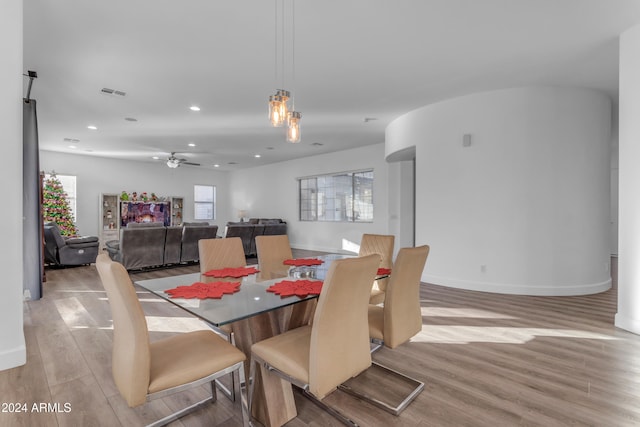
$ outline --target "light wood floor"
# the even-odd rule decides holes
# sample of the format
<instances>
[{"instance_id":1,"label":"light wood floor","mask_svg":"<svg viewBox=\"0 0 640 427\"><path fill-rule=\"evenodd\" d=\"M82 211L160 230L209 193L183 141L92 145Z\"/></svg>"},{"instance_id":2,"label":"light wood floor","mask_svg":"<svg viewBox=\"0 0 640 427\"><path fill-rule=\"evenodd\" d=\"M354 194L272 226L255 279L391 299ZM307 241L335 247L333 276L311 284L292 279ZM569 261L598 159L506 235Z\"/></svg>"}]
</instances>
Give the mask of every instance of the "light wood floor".
<instances>
[{"instance_id":1,"label":"light wood floor","mask_svg":"<svg viewBox=\"0 0 640 427\"><path fill-rule=\"evenodd\" d=\"M326 401L365 426L640 426L640 337L615 328L613 322L617 299L615 285L616 263L613 259L614 289L601 294L577 297L535 297L500 295L451 289L427 284L422 284L423 331L410 342L394 350L382 349L374 354L374 360L426 382L425 391L397 418L336 390ZM131 409L121 399L112 381L110 367L112 333L109 306L95 270L94 266L48 271L43 299L24 304L28 363L24 366L0 372L0 403L27 403L28 413L0 413L0 426L138 426L150 422L208 393L205 388ZM183 311L140 290L139 295L148 318L152 339L189 330L205 328L200 322L185 315ZM175 422L174 426L240 426L239 408L220 394L218 403ZM288 426L338 426L337 421L300 396L295 396L299 414ZM134 280L196 271L196 266L134 274ZM32 412L33 403L57 404L61 412ZM70 412L65 412L64 403L70 404Z\"/></svg>"}]
</instances>

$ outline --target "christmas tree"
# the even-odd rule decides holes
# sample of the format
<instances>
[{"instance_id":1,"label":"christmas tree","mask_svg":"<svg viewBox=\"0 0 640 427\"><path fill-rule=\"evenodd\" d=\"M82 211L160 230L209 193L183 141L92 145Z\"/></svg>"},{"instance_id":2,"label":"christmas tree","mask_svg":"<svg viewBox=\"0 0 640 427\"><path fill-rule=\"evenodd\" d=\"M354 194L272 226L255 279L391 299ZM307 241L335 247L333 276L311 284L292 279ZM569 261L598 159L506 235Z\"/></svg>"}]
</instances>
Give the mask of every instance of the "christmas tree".
<instances>
[{"instance_id":1,"label":"christmas tree","mask_svg":"<svg viewBox=\"0 0 640 427\"><path fill-rule=\"evenodd\" d=\"M57 224L61 234L69 237L77 235L77 229L75 225L67 197L67 195L55 174L52 174L49 178L45 180L43 190L43 216L45 222L53 222Z\"/></svg>"}]
</instances>

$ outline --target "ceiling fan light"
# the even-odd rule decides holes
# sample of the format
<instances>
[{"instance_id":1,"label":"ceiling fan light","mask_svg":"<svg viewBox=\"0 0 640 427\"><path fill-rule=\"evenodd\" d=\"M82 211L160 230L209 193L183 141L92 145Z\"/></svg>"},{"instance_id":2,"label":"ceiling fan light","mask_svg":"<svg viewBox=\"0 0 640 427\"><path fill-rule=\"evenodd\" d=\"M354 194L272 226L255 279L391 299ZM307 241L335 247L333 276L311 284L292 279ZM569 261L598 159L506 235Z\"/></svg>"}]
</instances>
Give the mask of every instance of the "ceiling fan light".
<instances>
[{"instance_id":1,"label":"ceiling fan light","mask_svg":"<svg viewBox=\"0 0 640 427\"><path fill-rule=\"evenodd\" d=\"M176 168L180 166L180 162L179 160L174 158L171 158L167 160L167 166L170 168Z\"/></svg>"},{"instance_id":2,"label":"ceiling fan light","mask_svg":"<svg viewBox=\"0 0 640 427\"><path fill-rule=\"evenodd\" d=\"M287 141L291 143L297 143L301 141L300 125L301 113L296 111L291 111L288 116Z\"/></svg>"}]
</instances>

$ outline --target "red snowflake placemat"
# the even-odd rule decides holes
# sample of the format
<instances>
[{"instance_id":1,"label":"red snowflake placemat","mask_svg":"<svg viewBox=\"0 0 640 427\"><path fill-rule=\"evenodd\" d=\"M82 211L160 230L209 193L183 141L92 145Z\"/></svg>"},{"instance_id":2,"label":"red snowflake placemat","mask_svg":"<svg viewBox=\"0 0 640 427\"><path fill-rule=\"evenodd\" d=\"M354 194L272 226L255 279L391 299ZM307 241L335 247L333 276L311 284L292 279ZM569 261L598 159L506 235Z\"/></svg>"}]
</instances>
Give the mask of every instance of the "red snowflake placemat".
<instances>
[{"instance_id":1,"label":"red snowflake placemat","mask_svg":"<svg viewBox=\"0 0 640 427\"><path fill-rule=\"evenodd\" d=\"M320 265L325 261L321 260L312 258L303 258L299 259L290 259L283 261L284 266L285 265L300 266L307 266Z\"/></svg>"},{"instance_id":2,"label":"red snowflake placemat","mask_svg":"<svg viewBox=\"0 0 640 427\"><path fill-rule=\"evenodd\" d=\"M220 299L225 294L232 294L240 290L240 282L214 282L210 283L196 282L191 285L185 285L164 291L172 298L196 298L200 299L213 298Z\"/></svg>"},{"instance_id":3,"label":"red snowflake placemat","mask_svg":"<svg viewBox=\"0 0 640 427\"><path fill-rule=\"evenodd\" d=\"M208 271L202 274L205 276L219 278L226 277L230 277L237 278L254 274L259 272L259 270L253 267L236 267L234 268L226 268Z\"/></svg>"},{"instance_id":4,"label":"red snowflake placemat","mask_svg":"<svg viewBox=\"0 0 640 427\"><path fill-rule=\"evenodd\" d=\"M377 275L389 275L391 273L391 269L385 268L379 268L377 271Z\"/></svg>"},{"instance_id":5,"label":"red snowflake placemat","mask_svg":"<svg viewBox=\"0 0 640 427\"><path fill-rule=\"evenodd\" d=\"M323 282L318 280L299 280L293 281L287 280L283 280L272 285L266 289L268 292L272 292L282 297L293 296L298 296L303 298L309 295L319 295L323 284Z\"/></svg>"}]
</instances>

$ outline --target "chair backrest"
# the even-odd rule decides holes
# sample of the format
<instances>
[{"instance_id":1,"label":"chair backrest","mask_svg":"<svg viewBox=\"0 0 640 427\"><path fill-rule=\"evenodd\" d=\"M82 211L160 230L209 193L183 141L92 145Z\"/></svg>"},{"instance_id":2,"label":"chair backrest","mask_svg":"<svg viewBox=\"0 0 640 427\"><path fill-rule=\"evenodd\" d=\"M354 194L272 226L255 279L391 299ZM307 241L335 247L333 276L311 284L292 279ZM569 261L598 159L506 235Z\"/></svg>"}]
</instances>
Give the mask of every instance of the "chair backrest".
<instances>
[{"instance_id":1,"label":"chair backrest","mask_svg":"<svg viewBox=\"0 0 640 427\"><path fill-rule=\"evenodd\" d=\"M123 397L131 407L145 403L150 379L150 353L148 329L144 314L133 285L125 268L120 264L112 261L107 254L103 253L97 256L96 266L103 285L106 291L113 319L113 339L112 370L115 383Z\"/></svg>"},{"instance_id":2,"label":"chair backrest","mask_svg":"<svg viewBox=\"0 0 640 427\"><path fill-rule=\"evenodd\" d=\"M378 253L367 256L333 261L329 267L317 305L313 320L310 344L309 375L309 391L320 399L337 387L341 383L367 369L371 364L368 319L368 305L371 286L380 261Z\"/></svg>"},{"instance_id":3,"label":"chair backrest","mask_svg":"<svg viewBox=\"0 0 640 427\"><path fill-rule=\"evenodd\" d=\"M164 261L164 250L166 231L165 227L145 227L121 228L120 233L120 250L122 263L126 269L136 269L163 265Z\"/></svg>"},{"instance_id":4,"label":"chair backrest","mask_svg":"<svg viewBox=\"0 0 640 427\"><path fill-rule=\"evenodd\" d=\"M218 227L217 225L203 225L201 226L184 226L181 249L181 262L190 262L199 260L199 250L198 241L202 239L207 239L216 238Z\"/></svg>"},{"instance_id":5,"label":"chair backrest","mask_svg":"<svg viewBox=\"0 0 640 427\"><path fill-rule=\"evenodd\" d=\"M260 273L260 277L265 280L275 278L287 276L288 269L287 265L283 265L283 261L293 258L289 240L287 235L264 235L255 237L257 255Z\"/></svg>"},{"instance_id":6,"label":"chair backrest","mask_svg":"<svg viewBox=\"0 0 640 427\"><path fill-rule=\"evenodd\" d=\"M422 318L419 293L421 277L430 249L428 245L418 247L400 249L395 262L387 288L383 311L384 316L383 335L385 346L394 348L407 341L422 329Z\"/></svg>"},{"instance_id":7,"label":"chair backrest","mask_svg":"<svg viewBox=\"0 0 640 427\"><path fill-rule=\"evenodd\" d=\"M370 255L368 254L377 253L382 257L379 267L384 268L391 269L393 264L393 256L395 236L391 235L363 234L360 245L359 256ZM387 283L387 279L377 280L378 287L383 291L385 291Z\"/></svg>"},{"instance_id":8,"label":"chair backrest","mask_svg":"<svg viewBox=\"0 0 640 427\"><path fill-rule=\"evenodd\" d=\"M48 223L44 225L44 231L45 245L44 249L45 261L49 263L58 264L60 263L59 257L59 253L58 249L65 245L65 241L63 237L62 237L56 224L52 223Z\"/></svg>"},{"instance_id":9,"label":"chair backrest","mask_svg":"<svg viewBox=\"0 0 640 427\"><path fill-rule=\"evenodd\" d=\"M201 274L213 269L219 269L229 267L241 267L246 266L246 262L241 239L237 237L202 239L198 241L198 246L200 262L200 270Z\"/></svg>"},{"instance_id":10,"label":"chair backrest","mask_svg":"<svg viewBox=\"0 0 640 427\"><path fill-rule=\"evenodd\" d=\"M246 255L249 255L251 252L251 243L253 239L254 235L254 226L248 223L236 224L227 224L225 231L225 238L236 237L240 238L243 245L243 250Z\"/></svg>"}]
</instances>

